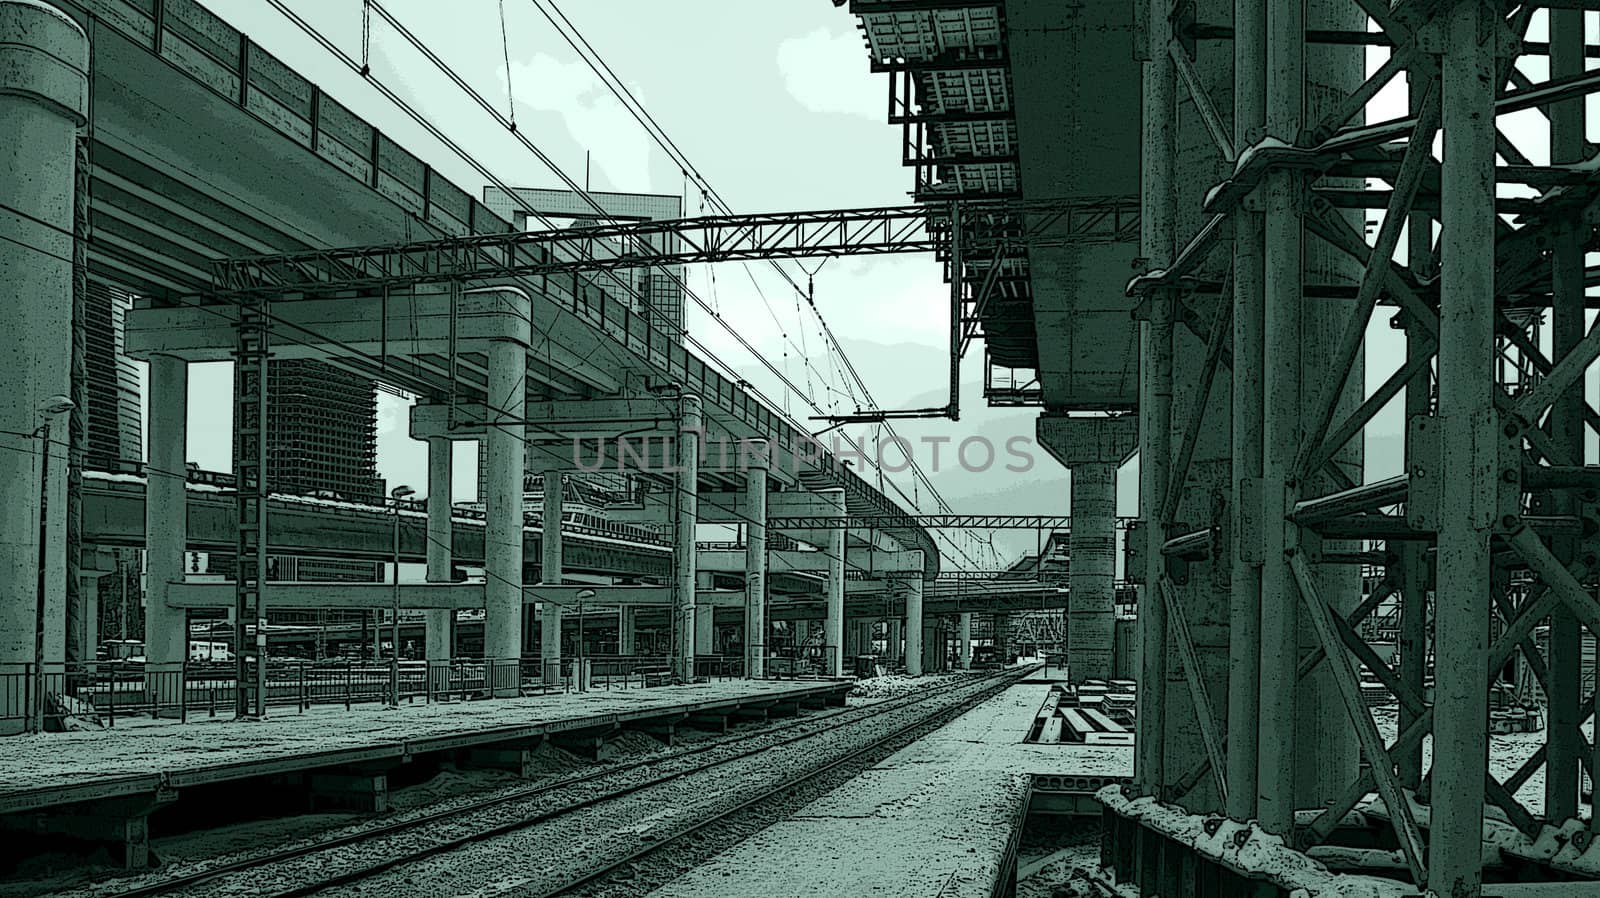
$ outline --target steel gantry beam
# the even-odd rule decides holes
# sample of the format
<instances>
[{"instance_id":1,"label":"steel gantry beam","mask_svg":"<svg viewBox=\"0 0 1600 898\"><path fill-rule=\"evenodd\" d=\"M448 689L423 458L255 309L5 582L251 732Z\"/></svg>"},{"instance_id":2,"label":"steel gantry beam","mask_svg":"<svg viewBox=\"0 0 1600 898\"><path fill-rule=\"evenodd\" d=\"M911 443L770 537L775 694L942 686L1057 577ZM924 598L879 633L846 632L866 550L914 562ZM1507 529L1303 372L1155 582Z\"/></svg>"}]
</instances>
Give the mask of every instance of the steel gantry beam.
<instances>
[{"instance_id":1,"label":"steel gantry beam","mask_svg":"<svg viewBox=\"0 0 1600 898\"><path fill-rule=\"evenodd\" d=\"M463 236L399 244L308 251L227 259L213 263L214 282L219 293L277 295L405 288L437 283L543 277L584 272L695 263L948 251L951 203L892 207L749 215L732 215L600 225L551 231ZM1116 242L1138 225L1138 210L1132 198L1112 197L1097 200L961 201L963 249L1036 241L1092 244ZM596 256L586 248L602 240L623 244L614 255Z\"/></svg>"},{"instance_id":2,"label":"steel gantry beam","mask_svg":"<svg viewBox=\"0 0 1600 898\"><path fill-rule=\"evenodd\" d=\"M844 527L859 529L916 526L932 529L1013 529L1036 530L1070 530L1071 516L928 514L900 515L809 516L774 516L769 519L769 526L774 529L822 529ZM1119 519L1118 527L1125 527L1130 519Z\"/></svg>"}]
</instances>

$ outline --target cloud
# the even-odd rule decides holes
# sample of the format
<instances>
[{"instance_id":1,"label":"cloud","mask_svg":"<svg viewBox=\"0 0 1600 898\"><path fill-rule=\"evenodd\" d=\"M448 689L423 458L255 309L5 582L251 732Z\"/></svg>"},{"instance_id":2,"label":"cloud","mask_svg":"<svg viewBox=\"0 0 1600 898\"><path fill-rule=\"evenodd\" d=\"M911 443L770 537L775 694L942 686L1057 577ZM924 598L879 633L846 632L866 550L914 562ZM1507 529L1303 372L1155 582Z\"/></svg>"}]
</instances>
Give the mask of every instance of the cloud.
<instances>
[{"instance_id":1,"label":"cloud","mask_svg":"<svg viewBox=\"0 0 1600 898\"><path fill-rule=\"evenodd\" d=\"M778 47L777 62L789 94L804 108L813 112L860 116L876 122L885 119L884 86L869 71L869 55L860 35L852 29L836 32L826 28L819 28L807 34L786 40Z\"/></svg>"},{"instance_id":2,"label":"cloud","mask_svg":"<svg viewBox=\"0 0 1600 898\"><path fill-rule=\"evenodd\" d=\"M604 176L611 189L622 191L647 191L651 188L650 163L654 146L644 129L583 61L563 62L541 52L526 61L513 61L513 82L518 108L555 113L563 120L573 141L581 148L591 152L593 169ZM581 181L582 169L558 159L574 179ZM639 85L627 84L628 89L648 109Z\"/></svg>"}]
</instances>

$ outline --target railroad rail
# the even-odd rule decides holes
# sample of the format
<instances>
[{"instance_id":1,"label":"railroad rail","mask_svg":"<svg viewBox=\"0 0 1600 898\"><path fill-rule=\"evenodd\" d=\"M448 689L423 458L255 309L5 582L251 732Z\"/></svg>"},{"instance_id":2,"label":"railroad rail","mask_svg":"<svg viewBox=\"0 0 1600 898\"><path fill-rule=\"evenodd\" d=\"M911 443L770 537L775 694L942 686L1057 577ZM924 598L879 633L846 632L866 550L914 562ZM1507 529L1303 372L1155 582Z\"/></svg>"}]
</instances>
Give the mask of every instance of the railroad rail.
<instances>
[{"instance_id":1,"label":"railroad rail","mask_svg":"<svg viewBox=\"0 0 1600 898\"><path fill-rule=\"evenodd\" d=\"M604 780L621 777L650 765L664 770L639 780L461 834L435 840L412 850L384 854L383 859L319 876L277 891L263 889L257 893L277 898L298 898L362 881L393 869L526 828L782 747L826 735L843 726L877 715L933 701L963 688L987 684L973 695L978 701L1011 684L1023 671L1010 670L984 677L970 679L864 707L846 708L800 718L740 736L542 783L404 819L312 841L257 855L208 865L202 869L141 884L124 890L102 893L102 898L138 898L185 893L237 874L258 874L274 865L328 855L328 869L337 869L332 852L389 837L417 834L432 824L462 824L473 816ZM926 717L873 744L879 745L929 721ZM676 762L707 755L703 763L684 766ZM582 885L575 880L552 894L560 894ZM945 710L963 711L972 703L969 699ZM791 730L802 730L774 741L770 737ZM787 784L763 794L758 800L791 786ZM871 745L850 754L853 758L871 749ZM663 839L663 843L680 839L682 833ZM716 817L722 819L737 811L737 807ZM585 882L602 877L592 871ZM825 771L815 769L805 780ZM715 820L695 824L699 829Z\"/></svg>"}]
</instances>

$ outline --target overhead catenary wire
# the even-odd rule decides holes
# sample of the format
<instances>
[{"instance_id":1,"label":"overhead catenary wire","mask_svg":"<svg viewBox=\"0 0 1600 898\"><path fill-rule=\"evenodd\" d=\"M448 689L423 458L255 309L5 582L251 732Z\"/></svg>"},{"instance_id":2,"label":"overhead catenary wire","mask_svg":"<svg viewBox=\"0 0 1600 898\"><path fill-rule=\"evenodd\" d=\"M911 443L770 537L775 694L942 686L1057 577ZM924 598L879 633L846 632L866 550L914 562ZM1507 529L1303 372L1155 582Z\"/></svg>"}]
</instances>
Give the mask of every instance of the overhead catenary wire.
<instances>
[{"instance_id":1,"label":"overhead catenary wire","mask_svg":"<svg viewBox=\"0 0 1600 898\"><path fill-rule=\"evenodd\" d=\"M692 173L702 190L724 214L734 214L731 208L648 110L643 105L554 0L530 0L570 46L589 66L613 95L687 175ZM813 289L802 290L799 283L774 259L768 263L785 278L798 295L804 296L821 327L831 357L837 357L848 375L846 386L857 410L861 410L861 399L850 385L859 386L869 408L878 409L877 402L815 303ZM922 480L943 511L948 509L934 484L913 460L911 467L914 476ZM745 268L763 301L765 296L746 262ZM812 271L797 263L812 278L828 260L824 259ZM895 433L889 425L891 436Z\"/></svg>"},{"instance_id":2,"label":"overhead catenary wire","mask_svg":"<svg viewBox=\"0 0 1600 898\"><path fill-rule=\"evenodd\" d=\"M375 11L462 91L493 117L572 191L586 201L602 219L613 220L610 214L523 133L516 131L509 119L497 111L482 94L469 84L377 0L367 0ZM376 77L368 76L368 82L372 83L416 121L530 214L552 229L550 219L521 200L519 195L432 123L421 116ZM705 311L753 357L759 361L791 391L804 397L813 410L823 414L827 412L808 391L803 391L788 377L782 373L740 333L693 291L685 282L669 269L666 273L701 309ZM320 31L285 7L281 0L269 0L273 5L326 48L350 64L349 59ZM948 510L949 506L915 459L911 457L909 467L914 477L935 499L940 510ZM681 326L674 328L692 345L721 367L731 377L739 379L735 370ZM920 490L915 482L909 495L896 483L890 481L896 493L920 511ZM833 345L839 349L845 367L870 399L870 392L834 338ZM977 564L965 550L946 534L936 532L936 536L946 541L970 564ZM605 273L625 291L637 295L630 285L617 279L612 271ZM845 434L846 441L864 458L868 458L858 441ZM726 206L708 185L702 184L707 194L726 211ZM809 371L817 371L806 353L801 360ZM635 238L641 249L648 254L653 252L653 247ZM825 321L819 317L825 332L832 338ZM649 306L648 298L640 299ZM684 170L692 170L692 162ZM790 280L797 290L799 285Z\"/></svg>"},{"instance_id":3,"label":"overhead catenary wire","mask_svg":"<svg viewBox=\"0 0 1600 898\"><path fill-rule=\"evenodd\" d=\"M397 24L382 6L374 0L363 0L363 11L362 60L354 60L318 30L285 6L282 0L269 0L277 10L341 61L364 78L366 83L378 90L383 96L413 119L446 147L502 189L506 189L504 185L457 143L430 122L378 78L372 76L370 64L370 12L375 9L392 24ZM703 351L710 360L722 367L732 375L733 370L696 340L685 335L690 343ZM549 160L530 142L523 141L529 150L549 164ZM778 374L769 361L751 348L752 355L760 359L767 368ZM448 72L468 94L477 95L452 72ZM550 169L564 179L570 181L560 169L552 164ZM762 396L760 389L747 385L755 395ZM520 202L515 193L507 190L508 195L516 202ZM907 497L904 491L895 484L895 490L903 497ZM791 381L785 386L799 392ZM432 55L420 42L416 42L420 48ZM492 108L486 107L487 111L500 117ZM291 322L280 321L283 325L294 326ZM527 210L537 215L536 210ZM576 192L586 196L582 190ZM441 70L449 71L447 66ZM685 291L692 296L692 291Z\"/></svg>"}]
</instances>

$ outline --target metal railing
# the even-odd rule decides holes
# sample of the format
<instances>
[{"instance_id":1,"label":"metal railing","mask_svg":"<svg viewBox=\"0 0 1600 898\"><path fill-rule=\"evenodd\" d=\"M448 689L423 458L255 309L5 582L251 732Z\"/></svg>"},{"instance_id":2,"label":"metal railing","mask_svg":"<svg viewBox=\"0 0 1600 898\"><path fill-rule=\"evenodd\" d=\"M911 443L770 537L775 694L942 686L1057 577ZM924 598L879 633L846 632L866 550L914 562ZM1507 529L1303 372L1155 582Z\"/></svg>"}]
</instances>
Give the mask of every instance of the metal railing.
<instances>
[{"instance_id":1,"label":"metal railing","mask_svg":"<svg viewBox=\"0 0 1600 898\"><path fill-rule=\"evenodd\" d=\"M388 700L392 675L398 673L397 693L402 704L464 701L582 691L635 689L679 683L667 655L599 655L554 659L547 665L542 658L506 659L463 658L433 661L402 661L395 672L386 660L270 660L267 670L265 707L303 712L317 705L381 704ZM238 685L232 662L188 662L164 665L122 660L74 664L46 663L41 673L33 664L0 665L0 733L66 729L75 724L115 726L119 719L160 717L186 721L192 716L209 718L231 713ZM694 682L708 682L744 677L744 660L739 656L706 655L695 658Z\"/></svg>"}]
</instances>

